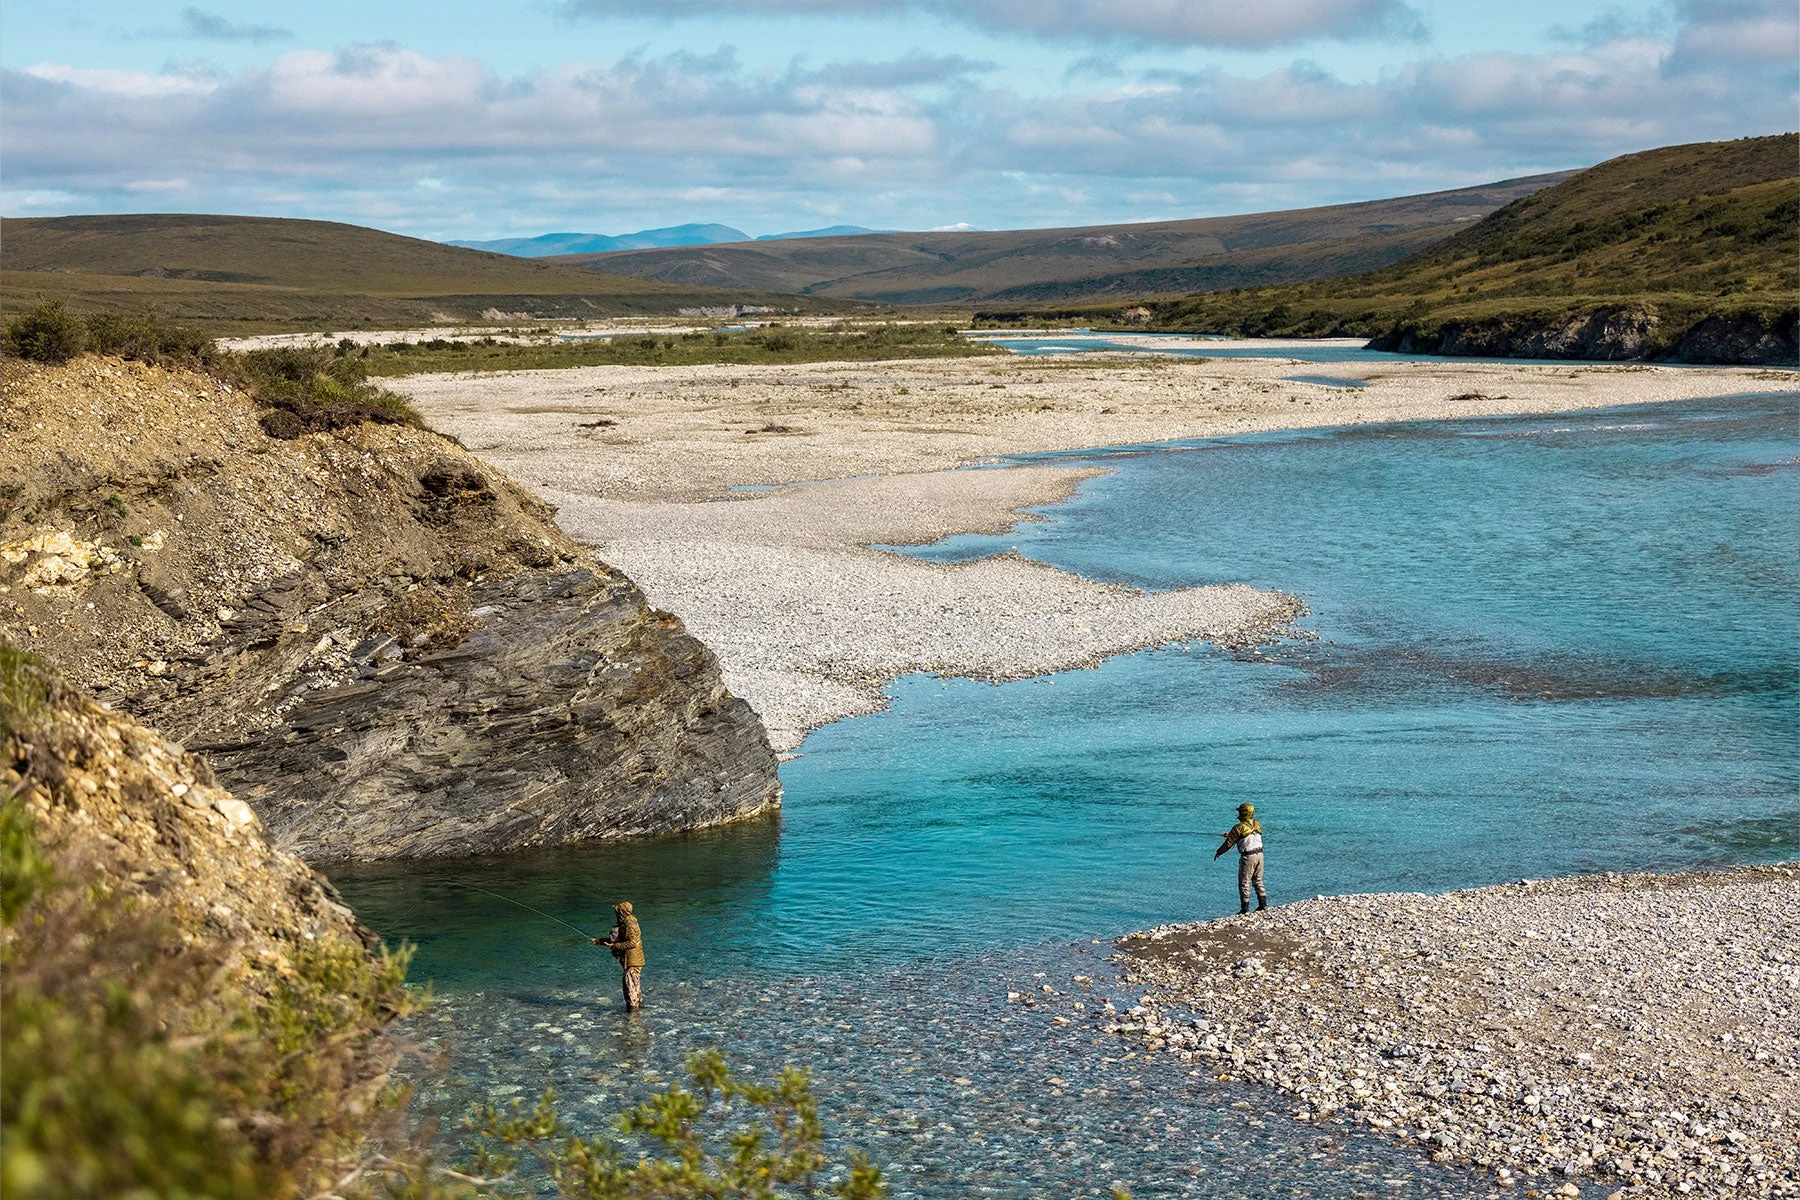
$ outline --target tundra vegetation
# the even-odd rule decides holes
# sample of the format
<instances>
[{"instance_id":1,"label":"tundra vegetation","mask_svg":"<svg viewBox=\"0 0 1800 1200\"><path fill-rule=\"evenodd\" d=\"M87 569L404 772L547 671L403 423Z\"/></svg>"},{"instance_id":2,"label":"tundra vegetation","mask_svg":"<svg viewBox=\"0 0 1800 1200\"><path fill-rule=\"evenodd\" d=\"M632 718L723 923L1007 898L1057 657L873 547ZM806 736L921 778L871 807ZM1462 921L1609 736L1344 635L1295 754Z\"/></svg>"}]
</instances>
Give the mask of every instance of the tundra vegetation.
<instances>
[{"instance_id":1,"label":"tundra vegetation","mask_svg":"<svg viewBox=\"0 0 1800 1200\"><path fill-rule=\"evenodd\" d=\"M15 1199L143 1196L247 1198L304 1193L324 1161L360 1141L369 1125L402 1097L369 1075L368 1032L410 1007L402 988L407 952L370 954L357 941L296 939L281 970L245 970L228 943L210 935L158 880L123 879L90 840L78 845L44 844L27 797L37 792L58 807L77 809L85 800L81 783L109 752L86 725L65 718L74 701L57 677L30 656L0 642L0 1027L4 1032L4 1073L0 1077L0 1189Z\"/></svg>"},{"instance_id":2,"label":"tundra vegetation","mask_svg":"<svg viewBox=\"0 0 1800 1200\"><path fill-rule=\"evenodd\" d=\"M328 348L278 348L236 353L219 350L213 341L191 329L162 322L152 311L132 316L106 311L79 316L69 313L61 300L45 300L15 317L5 326L4 351L33 362L64 363L86 351L126 359L202 370L230 384L248 389L265 411L260 421L270 437L291 439L305 433L370 422L422 426L422 419L405 400L370 383L366 361Z\"/></svg>"},{"instance_id":3,"label":"tundra vegetation","mask_svg":"<svg viewBox=\"0 0 1800 1200\"><path fill-rule=\"evenodd\" d=\"M451 246L336 222L273 218L182 214L111 214L103 215L5 219L0 226L7 253L0 275L0 308L9 316L43 298L65 300L74 311L140 310L150 305L173 319L216 334L291 331L321 328L398 328L489 320L493 311L580 319L637 314L675 316L681 308L750 306L784 312L845 311L845 302L670 283Z\"/></svg>"},{"instance_id":4,"label":"tundra vegetation","mask_svg":"<svg viewBox=\"0 0 1800 1200\"><path fill-rule=\"evenodd\" d=\"M1312 282L1193 294L1183 298L1078 309L981 311L974 323L997 327L1048 320L1091 320L1118 326L1259 336L1412 336L1414 345L1429 349L1446 328L1562 322L1602 310L1642 312L1656 318L1651 353L1710 318L1746 322L1765 329L1792 330L1800 284L1800 135L1785 135L1662 148L1611 160L1505 206L1462 231L1385 269Z\"/></svg>"},{"instance_id":5,"label":"tundra vegetation","mask_svg":"<svg viewBox=\"0 0 1800 1200\"><path fill-rule=\"evenodd\" d=\"M934 323L874 323L838 322L824 328L768 326L749 329L615 335L609 338L552 338L519 344L488 338L469 340L434 339L416 343L399 342L368 347L366 361L371 376L391 376L448 371L503 371L604 365L645 366L793 364L814 362L906 360L1005 354L1000 348L961 337L957 326Z\"/></svg>"}]
</instances>

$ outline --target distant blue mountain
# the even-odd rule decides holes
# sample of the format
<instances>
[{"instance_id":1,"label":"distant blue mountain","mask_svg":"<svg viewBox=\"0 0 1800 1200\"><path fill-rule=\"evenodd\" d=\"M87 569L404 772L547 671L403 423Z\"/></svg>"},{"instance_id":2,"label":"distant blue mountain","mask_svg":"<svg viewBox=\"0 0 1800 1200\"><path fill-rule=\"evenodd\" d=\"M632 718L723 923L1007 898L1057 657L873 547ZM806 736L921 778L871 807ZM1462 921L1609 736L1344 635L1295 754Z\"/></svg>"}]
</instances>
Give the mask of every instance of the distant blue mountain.
<instances>
[{"instance_id":1,"label":"distant blue mountain","mask_svg":"<svg viewBox=\"0 0 1800 1200\"><path fill-rule=\"evenodd\" d=\"M514 238L480 241L451 241L449 245L523 257L538 257L751 241L749 235L735 228L718 224L686 224L615 236L569 232L547 234L529 238ZM884 232L853 225L838 225L820 229L764 235L753 240L762 241L851 235Z\"/></svg>"},{"instance_id":2,"label":"distant blue mountain","mask_svg":"<svg viewBox=\"0 0 1800 1200\"><path fill-rule=\"evenodd\" d=\"M895 231L876 230L852 225L837 225L818 229L763 235L757 237L755 241L785 240L820 237L843 236Z\"/></svg>"},{"instance_id":3,"label":"distant blue mountain","mask_svg":"<svg viewBox=\"0 0 1800 1200\"><path fill-rule=\"evenodd\" d=\"M552 233L530 238L514 238L484 241L451 241L450 245L522 257L536 257L749 241L749 235L734 228L718 224L686 224L615 236L579 233Z\"/></svg>"}]
</instances>

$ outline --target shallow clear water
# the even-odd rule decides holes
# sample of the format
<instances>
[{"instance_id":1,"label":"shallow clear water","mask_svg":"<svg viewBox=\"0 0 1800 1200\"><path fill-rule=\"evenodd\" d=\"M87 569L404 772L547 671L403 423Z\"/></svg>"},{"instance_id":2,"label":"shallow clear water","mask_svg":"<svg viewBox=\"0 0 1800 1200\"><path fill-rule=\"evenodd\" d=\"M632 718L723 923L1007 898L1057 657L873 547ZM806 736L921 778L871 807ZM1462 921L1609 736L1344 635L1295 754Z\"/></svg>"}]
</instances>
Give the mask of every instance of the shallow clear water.
<instances>
[{"instance_id":1,"label":"shallow clear water","mask_svg":"<svg viewBox=\"0 0 1800 1200\"><path fill-rule=\"evenodd\" d=\"M1003 686L914 678L895 684L893 710L821 729L782 770L788 798L780 822L626 847L575 848L462 863L345 868L333 876L371 926L420 945L414 976L438 981L456 1081L429 1086L425 1102L454 1110L471 1095L556 1082L581 1112L602 1112L709 1043L750 1064L810 1061L842 1084L831 1111L920 1195L1019 1194L1129 1180L1140 1195L1241 1192L1249 1171L1279 1171L1271 1191L1300 1195L1475 1193L1475 1182L1378 1143L1229 1107L1271 1102L1166 1064L1114 1063L1124 1048L1096 1032L1082 972L1111 992L1098 939L1159 922L1233 911L1232 864L1210 857L1239 800L1255 801L1268 832L1270 885L1276 901L1320 892L1464 887L1524 876L1772 860L1800 854L1800 435L1790 394L1566 415L1270 434L1054 457L1114 468L1036 522L999 537L960 537L913 553L943 561L1009 549L1090 576L1153 589L1236 580L1303 596L1316 635L1241 660L1200 646L1123 656L1096 669ZM611 961L570 931L472 887L491 888L597 932L618 896L638 903L649 950L653 1016L631 1023L592 1002L613 988ZM1066 1028L1003 1001L1050 982Z\"/></svg>"},{"instance_id":2,"label":"shallow clear water","mask_svg":"<svg viewBox=\"0 0 1800 1200\"><path fill-rule=\"evenodd\" d=\"M1508 365L1564 365L1595 366L1594 361L1513 358L1457 357L1397 353L1365 349L1360 344L1342 345L1323 340L1312 344L1296 339L1272 339L1269 345L1246 345L1239 339L1228 345L1211 344L1227 340L1203 335L1150 333L1132 333L1129 341L1117 340L1119 336L1085 330L1069 330L1009 336L980 335L980 339L1027 357L1102 351L1121 353L1171 355L1176 357L1282 359L1311 363L1450 362L1462 363L1502 363ZM1167 340L1167 344L1146 344L1142 339ZM1686 366L1679 363L1664 363L1660 366Z\"/></svg>"},{"instance_id":3,"label":"shallow clear water","mask_svg":"<svg viewBox=\"0 0 1800 1200\"><path fill-rule=\"evenodd\" d=\"M1336 376L1317 374L1297 374L1281 377L1284 381L1308 383L1331 388L1358 389L1368 386L1367 381L1359 378L1344 376Z\"/></svg>"}]
</instances>

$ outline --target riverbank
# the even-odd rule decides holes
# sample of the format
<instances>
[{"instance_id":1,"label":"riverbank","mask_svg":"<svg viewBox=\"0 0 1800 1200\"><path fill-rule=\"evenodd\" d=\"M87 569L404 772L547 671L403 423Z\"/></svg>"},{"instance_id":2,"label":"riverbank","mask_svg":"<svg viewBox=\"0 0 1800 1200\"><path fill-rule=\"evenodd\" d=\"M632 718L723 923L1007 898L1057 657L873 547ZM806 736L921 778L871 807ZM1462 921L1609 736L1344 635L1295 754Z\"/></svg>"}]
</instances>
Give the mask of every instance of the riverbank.
<instances>
[{"instance_id":1,"label":"riverbank","mask_svg":"<svg viewBox=\"0 0 1800 1200\"><path fill-rule=\"evenodd\" d=\"M1361 1124L1428 1151L1438 1161L1472 1164L1540 1195L1800 1195L1800 868L1782 864L1717 872L1579 877L1431 895L1407 894L1322 897L1243 917L1157 928L1119 940L1119 961L1144 1001L1113 1028L1155 1053L1192 1061L1220 1078L1263 1083L1288 1095L1297 1120Z\"/></svg>"},{"instance_id":2,"label":"riverbank","mask_svg":"<svg viewBox=\"0 0 1800 1200\"><path fill-rule=\"evenodd\" d=\"M1198 588L1148 596L1009 557L943 567L870 547L927 543L960 532L1003 532L1033 508L1066 499L1091 471L1041 465L971 472L951 469L1014 454L1347 424L1554 411L1685 399L1794 385L1794 372L1400 362L1333 366L1366 384L1351 390L1284 378L1320 369L1291 359L1196 360L1089 356L752 367L617 367L394 379L434 425L557 504L561 525L638 581L655 604L676 614L720 656L728 686L760 713L778 750L792 751L812 727L880 708L888 681L916 671L1001 680L1082 667L1119 652L1193 638L1245 644L1276 633L1300 610L1293 598L1242 588Z\"/></svg>"}]
</instances>

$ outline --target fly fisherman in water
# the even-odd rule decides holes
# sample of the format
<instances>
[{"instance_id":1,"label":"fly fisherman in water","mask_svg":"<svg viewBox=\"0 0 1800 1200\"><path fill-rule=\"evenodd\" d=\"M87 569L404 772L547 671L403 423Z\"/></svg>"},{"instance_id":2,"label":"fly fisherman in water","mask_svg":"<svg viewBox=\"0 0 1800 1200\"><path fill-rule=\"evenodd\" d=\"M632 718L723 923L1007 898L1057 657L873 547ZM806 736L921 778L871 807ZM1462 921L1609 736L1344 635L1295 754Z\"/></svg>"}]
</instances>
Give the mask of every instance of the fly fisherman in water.
<instances>
[{"instance_id":1,"label":"fly fisherman in water","mask_svg":"<svg viewBox=\"0 0 1800 1200\"><path fill-rule=\"evenodd\" d=\"M1268 907L1264 883L1263 829L1255 818L1253 804L1245 803L1237 807L1239 821L1224 836L1223 843L1215 853L1215 861L1235 845L1239 852L1238 887L1242 914L1250 912L1250 897L1253 886L1257 899L1257 908L1260 912Z\"/></svg>"},{"instance_id":2,"label":"fly fisherman in water","mask_svg":"<svg viewBox=\"0 0 1800 1200\"><path fill-rule=\"evenodd\" d=\"M630 901L622 901L615 906L616 923L605 939L592 938L593 944L604 946L610 950L623 969L623 986L626 1012L636 1012L642 1009L641 971L646 961L642 946L641 932Z\"/></svg>"}]
</instances>

